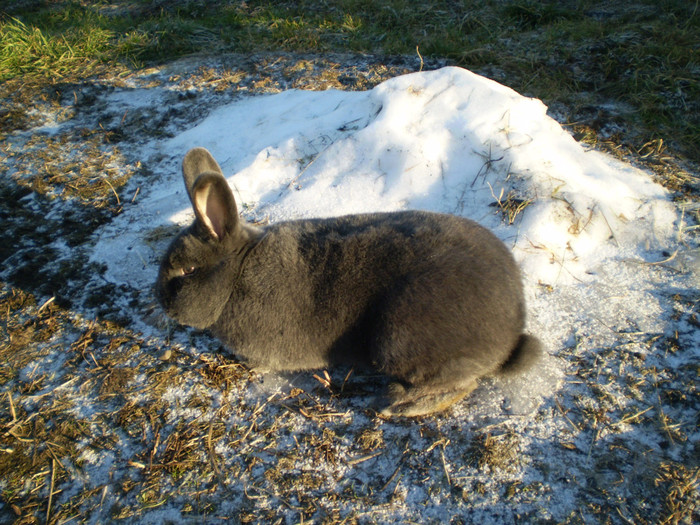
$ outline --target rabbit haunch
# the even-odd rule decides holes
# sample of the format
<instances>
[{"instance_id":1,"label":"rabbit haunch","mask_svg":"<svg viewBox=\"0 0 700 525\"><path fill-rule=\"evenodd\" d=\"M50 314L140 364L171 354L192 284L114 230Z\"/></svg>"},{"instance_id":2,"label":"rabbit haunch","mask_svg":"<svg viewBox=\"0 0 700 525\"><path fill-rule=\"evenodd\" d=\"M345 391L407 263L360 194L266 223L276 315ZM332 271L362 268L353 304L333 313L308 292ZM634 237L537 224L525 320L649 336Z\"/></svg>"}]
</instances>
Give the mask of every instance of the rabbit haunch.
<instances>
[{"instance_id":1,"label":"rabbit haunch","mask_svg":"<svg viewBox=\"0 0 700 525\"><path fill-rule=\"evenodd\" d=\"M416 211L352 215L334 218L291 221L258 228L239 220L234 197L217 163L204 148L194 148L184 158L182 175L195 212L195 221L173 241L161 265L155 292L167 313L178 322L210 331L252 364L276 370L298 370L319 368L337 363L368 364L396 379L385 414L414 416L442 410L475 389L477 379L488 374L526 370L540 354L539 340L524 334L525 308L519 271L508 249L490 232L471 220L448 215Z\"/></svg>"}]
</instances>

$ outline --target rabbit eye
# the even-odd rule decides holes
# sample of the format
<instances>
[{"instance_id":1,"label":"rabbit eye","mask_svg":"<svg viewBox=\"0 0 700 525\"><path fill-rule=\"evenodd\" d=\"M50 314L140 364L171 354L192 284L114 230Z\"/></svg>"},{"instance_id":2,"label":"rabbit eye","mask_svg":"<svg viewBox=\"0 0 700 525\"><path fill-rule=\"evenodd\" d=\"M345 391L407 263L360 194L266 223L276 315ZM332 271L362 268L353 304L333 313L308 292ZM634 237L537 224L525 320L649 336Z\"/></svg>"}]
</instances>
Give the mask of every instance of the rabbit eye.
<instances>
[{"instance_id":1,"label":"rabbit eye","mask_svg":"<svg viewBox=\"0 0 700 525\"><path fill-rule=\"evenodd\" d=\"M189 276L195 273L196 268L193 266L192 267L184 268L180 268L181 276Z\"/></svg>"}]
</instances>

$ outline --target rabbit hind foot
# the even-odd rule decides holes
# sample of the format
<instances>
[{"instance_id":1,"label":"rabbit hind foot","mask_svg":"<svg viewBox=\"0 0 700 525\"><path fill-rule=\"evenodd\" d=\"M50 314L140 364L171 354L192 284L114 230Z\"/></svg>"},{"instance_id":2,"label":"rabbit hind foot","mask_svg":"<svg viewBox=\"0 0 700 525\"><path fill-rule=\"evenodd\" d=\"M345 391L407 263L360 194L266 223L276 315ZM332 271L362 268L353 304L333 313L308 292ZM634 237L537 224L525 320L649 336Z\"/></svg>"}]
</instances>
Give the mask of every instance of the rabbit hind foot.
<instances>
[{"instance_id":1,"label":"rabbit hind foot","mask_svg":"<svg viewBox=\"0 0 700 525\"><path fill-rule=\"evenodd\" d=\"M427 391L423 388L407 388L399 383L392 383L389 387L389 396L392 401L390 405L381 410L380 415L387 417L415 417L428 415L444 411L470 394L477 386L476 381L472 381L460 388L447 391Z\"/></svg>"}]
</instances>

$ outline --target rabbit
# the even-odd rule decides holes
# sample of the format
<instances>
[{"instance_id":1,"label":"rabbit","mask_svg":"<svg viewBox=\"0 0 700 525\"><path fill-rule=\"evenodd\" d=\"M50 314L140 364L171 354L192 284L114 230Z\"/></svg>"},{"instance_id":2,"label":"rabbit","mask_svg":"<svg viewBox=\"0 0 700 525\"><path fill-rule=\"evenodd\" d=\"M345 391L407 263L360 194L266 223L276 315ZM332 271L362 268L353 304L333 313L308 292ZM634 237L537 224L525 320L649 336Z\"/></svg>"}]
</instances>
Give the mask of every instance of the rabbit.
<instances>
[{"instance_id":1,"label":"rabbit","mask_svg":"<svg viewBox=\"0 0 700 525\"><path fill-rule=\"evenodd\" d=\"M161 264L155 288L156 297L166 313L178 323L208 330L250 364L276 371L296 371L322 368L336 364L368 365L391 377L388 400L380 413L386 416L421 416L442 411L469 394L482 376L525 371L537 361L542 349L538 339L524 333L525 309L520 272L509 250L494 234L474 221L450 215L419 211L406 211L287 221L262 227L252 225L239 218L233 194L215 159L205 148L194 148L185 155L182 167L184 182L196 216L193 223L173 240Z\"/></svg>"}]
</instances>

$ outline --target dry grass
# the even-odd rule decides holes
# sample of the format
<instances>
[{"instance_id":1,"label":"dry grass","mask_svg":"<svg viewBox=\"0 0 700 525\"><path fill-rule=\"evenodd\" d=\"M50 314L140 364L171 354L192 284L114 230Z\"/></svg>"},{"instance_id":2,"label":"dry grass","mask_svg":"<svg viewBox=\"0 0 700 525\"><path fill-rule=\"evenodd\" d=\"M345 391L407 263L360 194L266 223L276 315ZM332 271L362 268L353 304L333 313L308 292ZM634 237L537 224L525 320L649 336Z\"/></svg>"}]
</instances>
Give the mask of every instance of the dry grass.
<instances>
[{"instance_id":1,"label":"dry grass","mask_svg":"<svg viewBox=\"0 0 700 525\"><path fill-rule=\"evenodd\" d=\"M115 214L121 210L122 202L118 192L138 168L139 164L132 166L125 162L118 148L110 143L110 133L99 130L82 129L71 133L54 136L35 135L19 147L5 147L4 152L12 161L15 167L12 176L16 183L49 198L76 199L82 204L99 209L110 208Z\"/></svg>"},{"instance_id":2,"label":"dry grass","mask_svg":"<svg viewBox=\"0 0 700 525\"><path fill-rule=\"evenodd\" d=\"M487 432L485 433L479 433L474 436L467 454L471 459L471 463L481 470L487 469L487 471L497 469L509 471L517 469L519 465L519 440L517 435L512 432L496 435Z\"/></svg>"},{"instance_id":3,"label":"dry grass","mask_svg":"<svg viewBox=\"0 0 700 525\"><path fill-rule=\"evenodd\" d=\"M505 190L502 187L498 196L495 195L491 187L491 193L495 200L495 202L491 204L497 207L504 221L509 225L513 224L520 213L526 209L532 202L530 199L524 198L520 198L513 190L509 190L508 194L504 197Z\"/></svg>"},{"instance_id":4,"label":"dry grass","mask_svg":"<svg viewBox=\"0 0 700 525\"><path fill-rule=\"evenodd\" d=\"M666 524L678 524L690 516L697 515L700 499L700 467L689 467L675 462L665 462L660 465L658 475L655 481L656 485L666 492L664 512L660 518L659 523Z\"/></svg>"},{"instance_id":5,"label":"dry grass","mask_svg":"<svg viewBox=\"0 0 700 525\"><path fill-rule=\"evenodd\" d=\"M182 371L154 357L144 361L142 352L148 352L149 344L129 331L107 322L87 322L49 302L38 306L32 296L16 289L4 287L0 291L0 308L3 312L0 354L3 390L0 423L0 465L4 502L11 508L17 523L33 523L37 520L57 523L86 512L99 512L107 497L115 490L136 494L136 506L123 507L108 498L116 506L108 512L115 518L132 517L165 501L170 485L180 483L195 470L203 468L196 482L211 485L218 472L213 444L219 442L227 431L221 420L193 418L168 423L168 412L174 407L163 399L181 377ZM132 455L123 459L133 472L144 472L135 484L128 475L115 486L105 478L96 486L86 486L70 499L57 497L65 488L80 482L80 472L105 455L119 456L125 435L132 444ZM217 359L194 364L189 371L219 389L249 380L249 374L239 366ZM186 402L198 412L211 402L208 392L201 391ZM145 375L144 384L138 379Z\"/></svg>"}]
</instances>

